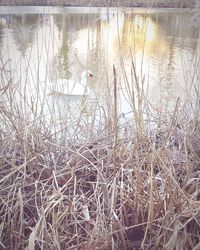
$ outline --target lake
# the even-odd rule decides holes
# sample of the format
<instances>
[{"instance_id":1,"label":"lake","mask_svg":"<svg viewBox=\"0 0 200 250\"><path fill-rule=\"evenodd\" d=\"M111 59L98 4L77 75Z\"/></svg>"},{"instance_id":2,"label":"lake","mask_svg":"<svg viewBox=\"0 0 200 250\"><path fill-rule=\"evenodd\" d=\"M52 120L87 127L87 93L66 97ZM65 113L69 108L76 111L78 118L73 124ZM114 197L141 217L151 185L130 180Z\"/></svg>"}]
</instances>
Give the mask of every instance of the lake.
<instances>
[{"instance_id":1,"label":"lake","mask_svg":"<svg viewBox=\"0 0 200 250\"><path fill-rule=\"evenodd\" d=\"M115 67L118 98L118 106L119 112L126 116L133 110L130 101L131 92L136 90L138 95L142 94L146 102L150 101L155 110L161 107L164 111L173 108L178 96L183 103L189 99L193 100L194 90L199 92L200 41L199 37L200 26L195 23L195 11L179 9L153 9L149 10L138 8L131 9L127 8L81 8L47 7L0 7L0 50L1 84L0 88L2 93L1 98L2 103L8 102L18 104L23 112L32 113L35 117L43 114L46 118L48 111L51 115L51 123L55 118L61 125L70 114L71 119L79 117L80 111L88 116L94 111L101 116L97 108L104 110L106 105L112 102L113 90L113 64ZM86 69L90 69L95 77L88 84L91 91L87 104L78 96L68 96L60 94L50 95L46 91L49 85L59 79L74 79L76 83L80 81L81 72ZM5 90L9 83L12 91ZM135 81L139 84L137 88ZM110 112L114 112L111 107Z\"/></svg>"}]
</instances>

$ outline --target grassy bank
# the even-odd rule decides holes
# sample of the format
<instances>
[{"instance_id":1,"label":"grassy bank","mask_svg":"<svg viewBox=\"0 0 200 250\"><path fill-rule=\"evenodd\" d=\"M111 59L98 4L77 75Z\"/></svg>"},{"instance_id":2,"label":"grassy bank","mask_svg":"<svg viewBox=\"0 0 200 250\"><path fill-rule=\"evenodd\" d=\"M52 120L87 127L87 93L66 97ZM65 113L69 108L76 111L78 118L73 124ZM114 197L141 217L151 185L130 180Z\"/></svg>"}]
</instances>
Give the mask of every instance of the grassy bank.
<instances>
[{"instance_id":1,"label":"grassy bank","mask_svg":"<svg viewBox=\"0 0 200 250\"><path fill-rule=\"evenodd\" d=\"M0 187L1 249L135 249L199 249L200 193L199 181L200 169L200 123L199 119L200 105L199 93L194 84L192 88L196 88L196 95L193 99L193 104L188 101L182 104L179 98L172 112L162 113L160 109L153 113L150 106L145 117L142 109L144 100L143 91L140 90L137 75L133 76L131 85L135 86L137 92L129 92L133 109L132 118L122 122L117 107L117 90L118 82L114 71L113 81L114 87L112 91L109 108L112 112L104 112L103 125L99 128L81 124L82 115L74 126L84 134L90 132L90 136L79 141L62 136L62 140L56 137L50 126L46 126L42 116L36 114L35 108L25 113L21 107L13 101L12 96L15 92L12 82L4 67L1 67L1 79L7 79L7 83L1 90L2 95L8 101L0 104L1 135L0 158L1 165L0 174ZM62 124L58 131L67 129L66 124ZM186 114L190 106L190 117Z\"/></svg>"}]
</instances>

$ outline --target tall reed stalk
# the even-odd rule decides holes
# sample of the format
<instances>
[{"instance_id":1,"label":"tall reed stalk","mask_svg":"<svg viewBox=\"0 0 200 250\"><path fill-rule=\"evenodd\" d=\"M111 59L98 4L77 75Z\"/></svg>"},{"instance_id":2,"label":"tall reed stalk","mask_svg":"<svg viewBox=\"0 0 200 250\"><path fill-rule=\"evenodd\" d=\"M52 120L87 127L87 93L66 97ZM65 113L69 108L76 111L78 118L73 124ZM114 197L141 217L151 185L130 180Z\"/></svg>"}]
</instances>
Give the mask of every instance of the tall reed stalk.
<instances>
[{"instance_id":1,"label":"tall reed stalk","mask_svg":"<svg viewBox=\"0 0 200 250\"><path fill-rule=\"evenodd\" d=\"M186 249L199 249L200 213L200 185L199 181L200 171L200 122L199 118L200 104L200 95L197 82L190 84L195 90L196 95L192 101L188 98L187 103L182 104L181 99L177 99L173 112L162 113L162 107L155 112L151 104L147 102L143 86L143 78L137 75L134 60L131 67L131 81L127 76L126 70L121 59L121 68L124 78L125 89L130 105L132 115L130 119L120 116L118 99L121 87L115 65L113 68L113 82L108 82L108 106L103 107L95 106L93 115L88 115L87 106L77 113L73 112L65 106L66 117L59 116L54 120L58 103L53 103L51 119L47 119L43 110L44 106L49 105L42 96L38 95L29 99L18 87L13 76L9 70L9 62L1 62L0 75L1 79L0 126L0 241L0 249L66 249L70 250L81 249ZM35 83L35 87L38 91L41 86L39 80ZM192 107L190 115L186 115L187 106ZM96 124L96 118L99 114L98 110L104 111L100 113L100 118ZM27 89L30 79L26 79Z\"/></svg>"}]
</instances>

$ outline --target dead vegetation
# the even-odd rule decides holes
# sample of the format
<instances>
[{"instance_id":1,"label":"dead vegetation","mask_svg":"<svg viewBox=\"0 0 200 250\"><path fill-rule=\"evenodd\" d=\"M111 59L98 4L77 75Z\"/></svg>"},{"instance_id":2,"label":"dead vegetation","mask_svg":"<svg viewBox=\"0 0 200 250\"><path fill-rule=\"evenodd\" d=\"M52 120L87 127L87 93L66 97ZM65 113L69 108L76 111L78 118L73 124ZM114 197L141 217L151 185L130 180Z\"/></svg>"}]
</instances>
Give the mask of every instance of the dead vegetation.
<instances>
[{"instance_id":1,"label":"dead vegetation","mask_svg":"<svg viewBox=\"0 0 200 250\"><path fill-rule=\"evenodd\" d=\"M84 142L73 143L68 140L60 144L46 129L27 123L19 117L13 118L14 114L1 102L1 121L6 121L7 130L1 128L0 160L1 164L0 175L0 188L1 249L109 249L199 249L200 215L200 182L200 122L196 119L188 120L184 126L180 122L178 116L173 113L169 116L169 121L161 121L166 125L149 131L148 123L140 127L138 116L133 118L137 128L129 121L122 125L110 123L110 127L106 127L91 139ZM179 106L174 111L178 112ZM117 121L116 116L113 122Z\"/></svg>"},{"instance_id":2,"label":"dead vegetation","mask_svg":"<svg viewBox=\"0 0 200 250\"><path fill-rule=\"evenodd\" d=\"M4 99L0 104L0 237L0 249L66 249L70 250L97 249L162 249L171 250L191 249L196 250L200 248L200 150L200 124L199 115L200 105L199 93L195 97L195 107L188 117L178 99L173 112L166 114L159 112L151 117L151 112L144 117L143 108L144 92L140 87L133 64L132 84L126 83L126 88L133 108L132 113L132 119L121 122L117 107L118 85L115 68L113 69L114 75L114 89L109 107L110 111L109 116L105 110L103 120L104 126L99 127L89 127L87 123L81 124L82 115L73 126L74 130L85 135L85 139L77 140L66 136L62 133L57 137L51 126L44 123L43 116L38 116L33 105L28 106L30 112L25 113L23 108L14 103L13 94L18 91L12 87L12 82L2 67L1 74L2 80L1 92ZM59 125L58 131L70 130L65 123ZM28 104L26 97L22 97L23 103Z\"/></svg>"}]
</instances>

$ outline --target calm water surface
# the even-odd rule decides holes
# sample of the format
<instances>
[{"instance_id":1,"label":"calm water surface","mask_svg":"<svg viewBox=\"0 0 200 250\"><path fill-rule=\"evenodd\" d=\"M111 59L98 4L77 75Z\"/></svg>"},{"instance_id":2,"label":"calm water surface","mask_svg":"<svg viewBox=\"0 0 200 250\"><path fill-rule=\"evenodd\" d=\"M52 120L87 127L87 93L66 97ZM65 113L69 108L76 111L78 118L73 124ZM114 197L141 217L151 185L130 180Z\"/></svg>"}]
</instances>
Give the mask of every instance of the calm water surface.
<instances>
[{"instance_id":1,"label":"calm water surface","mask_svg":"<svg viewBox=\"0 0 200 250\"><path fill-rule=\"evenodd\" d=\"M44 110L48 106L49 110L55 114L64 114L73 111L74 116L80 112L80 105L84 103L78 97L57 95L58 96L49 96L46 92L48 85L57 79L70 78L79 81L82 70L90 68L94 75L94 80L88 83L91 90L90 107L86 107L86 113L90 112L96 102L103 106L108 99L108 88L112 91L113 79L113 65L115 65L117 74L117 82L120 95L120 112L127 113L131 110L128 100L129 96L125 90L132 81L131 65L134 61L138 81L140 84L139 88L144 90L146 98L156 105L168 108L179 97L183 100L192 97L193 84L199 89L199 73L200 59L199 55L200 45L199 35L200 29L192 25L192 20L194 13L188 10L165 10L161 9L148 11L144 9L66 8L29 7L0 7L0 67L6 69L6 74L1 74L1 89L7 85L8 79L12 78L13 93L12 97L20 101L23 108L28 105L33 109ZM4 96L9 95L5 91Z\"/></svg>"}]
</instances>

